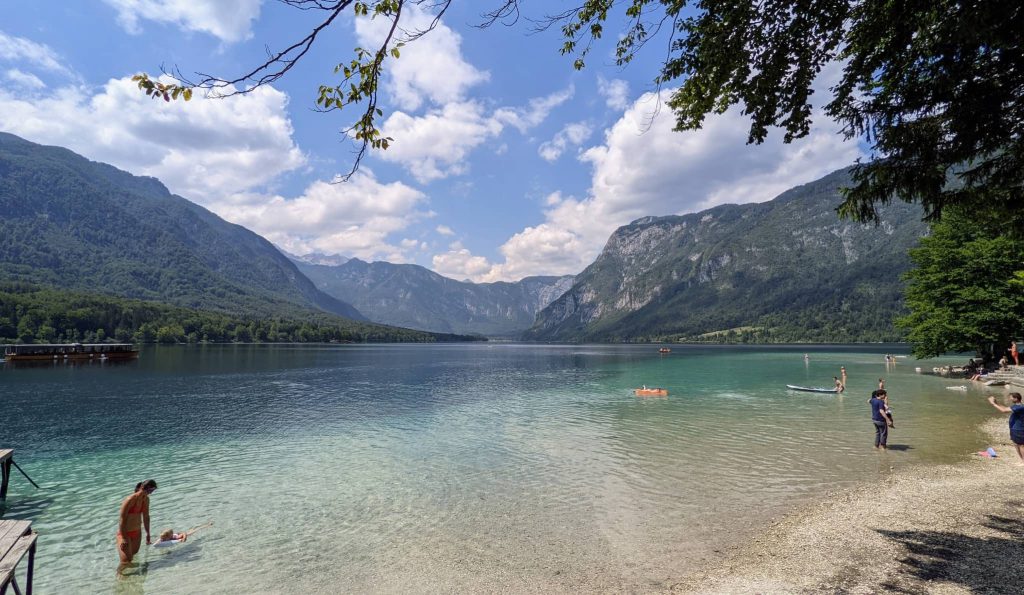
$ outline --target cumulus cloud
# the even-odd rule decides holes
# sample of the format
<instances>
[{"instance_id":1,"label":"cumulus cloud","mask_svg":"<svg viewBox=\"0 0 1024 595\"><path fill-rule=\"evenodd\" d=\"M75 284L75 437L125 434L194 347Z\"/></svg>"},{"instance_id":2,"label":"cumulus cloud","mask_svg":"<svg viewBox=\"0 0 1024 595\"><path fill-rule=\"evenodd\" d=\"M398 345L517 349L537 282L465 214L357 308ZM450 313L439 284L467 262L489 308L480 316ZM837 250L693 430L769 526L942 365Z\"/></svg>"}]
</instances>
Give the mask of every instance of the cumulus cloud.
<instances>
[{"instance_id":1,"label":"cumulus cloud","mask_svg":"<svg viewBox=\"0 0 1024 595\"><path fill-rule=\"evenodd\" d=\"M534 99L524 108L500 108L490 113L482 102L474 100L449 103L416 116L400 111L392 113L380 127L384 135L395 139L388 149L374 154L378 159L402 165L420 184L468 172L468 156L473 150L499 135L508 125L524 131L543 122L551 110L571 97L572 89L555 92L548 96Z\"/></svg>"},{"instance_id":2,"label":"cumulus cloud","mask_svg":"<svg viewBox=\"0 0 1024 595\"><path fill-rule=\"evenodd\" d=\"M422 116L412 116L403 112L396 112L390 115L381 127L384 135L395 139L387 150L374 154L381 160L402 164L421 184L452 175L465 173L467 165L466 157L472 150L500 133L503 125L486 114L484 106L475 100L459 103L450 103L439 109L432 110Z\"/></svg>"},{"instance_id":3,"label":"cumulus cloud","mask_svg":"<svg viewBox=\"0 0 1024 595\"><path fill-rule=\"evenodd\" d=\"M62 63L60 56L47 45L37 43L25 38L7 35L0 30L0 61L17 63L19 66L28 65L36 67L71 78L74 77L74 73ZM19 70L14 72L26 74Z\"/></svg>"},{"instance_id":4,"label":"cumulus cloud","mask_svg":"<svg viewBox=\"0 0 1024 595\"><path fill-rule=\"evenodd\" d=\"M452 236L455 232L449 227L445 225L438 225L436 228L436 232L444 236Z\"/></svg>"},{"instance_id":5,"label":"cumulus cloud","mask_svg":"<svg viewBox=\"0 0 1024 595\"><path fill-rule=\"evenodd\" d=\"M238 195L216 206L216 211L227 219L240 224L262 235L277 245L294 254L317 252L343 254L373 261L381 259L399 263L407 261L406 251L416 246L416 240L405 240L396 245L388 244L388 236L406 228L416 221L430 215L418 207L427 200L423 193L399 182L381 183L367 167L362 169L345 183L313 182L300 197L288 198L278 195L267 196L258 194Z\"/></svg>"},{"instance_id":6,"label":"cumulus cloud","mask_svg":"<svg viewBox=\"0 0 1024 595\"><path fill-rule=\"evenodd\" d=\"M599 75L598 78L598 91L600 95L604 97L608 107L617 110L625 110L629 105L629 86L627 81L619 79L608 80Z\"/></svg>"},{"instance_id":7,"label":"cumulus cloud","mask_svg":"<svg viewBox=\"0 0 1024 595\"><path fill-rule=\"evenodd\" d=\"M547 161L552 162L558 159L569 146L579 146L589 138L592 132L590 125L585 122L569 123L554 136L551 140L541 144L538 148L538 154Z\"/></svg>"},{"instance_id":8,"label":"cumulus cloud","mask_svg":"<svg viewBox=\"0 0 1024 595\"><path fill-rule=\"evenodd\" d=\"M430 33L411 41L400 50L400 59L388 61L385 86L391 99L403 110L416 111L427 101L437 105L463 101L470 87L489 79L489 73L477 69L462 58L461 49L461 36L439 21ZM355 19L356 36L362 47L377 48L383 42L392 24L387 18L366 18ZM401 21L405 37L427 29L435 17L417 5L409 4L404 9Z\"/></svg>"},{"instance_id":9,"label":"cumulus cloud","mask_svg":"<svg viewBox=\"0 0 1024 595\"><path fill-rule=\"evenodd\" d=\"M465 279L476 280L487 274L493 266L485 257L475 256L459 242L455 242L449 245L449 251L433 256L432 265L434 271L444 276L461 280Z\"/></svg>"},{"instance_id":10,"label":"cumulus cloud","mask_svg":"<svg viewBox=\"0 0 1024 595\"><path fill-rule=\"evenodd\" d=\"M862 154L855 142L844 142L836 124L819 115L816 127L808 137L788 145L781 142L781 134L774 134L762 145L745 145L749 121L737 107L707 119L701 131L673 132L674 116L668 109L656 110L659 98L649 93L635 102L605 134L603 143L584 152L579 158L592 167L591 185L587 196L580 198L555 193L545 198L544 222L515 234L499 248L505 262L494 263L485 271L472 254L460 251L455 262L474 263L465 273L475 272L475 281L513 280L535 274L576 274L592 262L615 229L641 216L679 214L703 210L719 204L760 202L772 199L782 191L853 163Z\"/></svg>"},{"instance_id":11,"label":"cumulus cloud","mask_svg":"<svg viewBox=\"0 0 1024 595\"><path fill-rule=\"evenodd\" d=\"M20 87L32 90L37 90L47 87L43 81L33 74L24 72L18 69L10 69L5 72L5 78L14 84Z\"/></svg>"},{"instance_id":12,"label":"cumulus cloud","mask_svg":"<svg viewBox=\"0 0 1024 595\"><path fill-rule=\"evenodd\" d=\"M189 103L155 101L145 96L129 78L109 80L94 96L80 86L57 89L43 97L26 98L0 89L0 128L36 142L64 146L92 159L112 164L135 174L159 177L172 191L208 206L227 195L252 189L267 183L282 173L303 166L305 158L292 139L292 126L286 112L287 96L271 87L263 87L249 94L218 100L196 97Z\"/></svg>"},{"instance_id":13,"label":"cumulus cloud","mask_svg":"<svg viewBox=\"0 0 1024 595\"><path fill-rule=\"evenodd\" d=\"M183 30L207 33L229 43L241 41L251 37L251 25L259 17L261 0L103 0L117 10L119 24L130 33L137 34L141 32L140 20L174 24Z\"/></svg>"}]
</instances>

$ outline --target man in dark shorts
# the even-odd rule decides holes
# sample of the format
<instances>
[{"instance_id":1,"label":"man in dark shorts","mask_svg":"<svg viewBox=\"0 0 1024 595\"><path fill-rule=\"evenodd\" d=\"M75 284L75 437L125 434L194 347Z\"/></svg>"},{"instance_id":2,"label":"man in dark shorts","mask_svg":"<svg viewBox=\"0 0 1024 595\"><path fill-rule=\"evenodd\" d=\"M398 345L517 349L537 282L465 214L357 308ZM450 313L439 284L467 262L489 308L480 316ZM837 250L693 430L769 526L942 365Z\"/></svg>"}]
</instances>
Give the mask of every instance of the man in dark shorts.
<instances>
[{"instance_id":1,"label":"man in dark shorts","mask_svg":"<svg viewBox=\"0 0 1024 595\"><path fill-rule=\"evenodd\" d=\"M891 418L886 411L885 403L882 398L887 394L883 388L873 391L871 399L868 401L871 407L872 417L876 432L875 437L875 449L887 450L887 445L888 429L894 426Z\"/></svg>"},{"instance_id":2,"label":"man in dark shorts","mask_svg":"<svg viewBox=\"0 0 1024 595\"><path fill-rule=\"evenodd\" d=\"M990 396L988 400L995 408L1002 412L1010 414L1009 421L1010 433L1010 437L1015 446L1022 463L1024 465L1024 404L1022 404L1022 397L1020 393L1014 392L1009 395L1012 402L1010 407L1005 407L996 403L994 396Z\"/></svg>"}]
</instances>

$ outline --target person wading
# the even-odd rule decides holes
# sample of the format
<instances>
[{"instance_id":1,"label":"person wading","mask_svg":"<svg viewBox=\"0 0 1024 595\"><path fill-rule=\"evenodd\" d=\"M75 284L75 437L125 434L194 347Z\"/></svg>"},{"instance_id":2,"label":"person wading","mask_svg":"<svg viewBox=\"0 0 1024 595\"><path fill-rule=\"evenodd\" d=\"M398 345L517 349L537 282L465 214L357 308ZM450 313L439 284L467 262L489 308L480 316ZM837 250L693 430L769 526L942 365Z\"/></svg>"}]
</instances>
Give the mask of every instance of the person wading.
<instances>
[{"instance_id":1,"label":"person wading","mask_svg":"<svg viewBox=\"0 0 1024 595\"><path fill-rule=\"evenodd\" d=\"M883 388L873 391L871 399L867 402L871 405L872 419L876 431L875 436L875 448L885 450L887 449L888 428L895 428L892 419L888 414L886 410L886 405L883 399L887 394Z\"/></svg>"},{"instance_id":2,"label":"person wading","mask_svg":"<svg viewBox=\"0 0 1024 595\"><path fill-rule=\"evenodd\" d=\"M117 538L117 545L120 563L117 571L119 575L132 562L134 555L138 553L141 545L141 533L143 526L146 533L146 543L151 545L149 506L149 496L158 488L155 480L149 479L135 485L135 491L124 500L120 508Z\"/></svg>"}]
</instances>

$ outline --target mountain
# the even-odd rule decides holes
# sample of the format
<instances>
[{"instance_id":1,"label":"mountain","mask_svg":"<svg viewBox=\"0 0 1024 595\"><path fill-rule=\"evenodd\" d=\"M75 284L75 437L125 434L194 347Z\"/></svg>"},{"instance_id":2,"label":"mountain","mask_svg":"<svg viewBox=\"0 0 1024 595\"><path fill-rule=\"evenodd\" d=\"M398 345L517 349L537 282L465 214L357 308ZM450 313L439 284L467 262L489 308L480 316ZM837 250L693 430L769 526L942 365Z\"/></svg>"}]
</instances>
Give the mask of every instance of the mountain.
<instances>
[{"instance_id":1,"label":"mountain","mask_svg":"<svg viewBox=\"0 0 1024 595\"><path fill-rule=\"evenodd\" d=\"M374 322L435 332L470 333L491 336L515 336L533 324L536 313L569 288L572 281L572 276L527 277L517 282L473 283L449 279L418 265L378 262L368 263L358 259L352 259L339 266L328 266L297 262L299 269L323 291L341 300L351 303Z\"/></svg>"},{"instance_id":2,"label":"mountain","mask_svg":"<svg viewBox=\"0 0 1024 595\"><path fill-rule=\"evenodd\" d=\"M66 290L96 292L230 314L277 315L321 311L356 320L366 320L354 307L322 292L267 240L240 226L226 222L205 209L171 193L155 178L135 176L105 164L92 162L68 150L35 144L9 134L0 133L0 281L36 283Z\"/></svg>"},{"instance_id":3,"label":"mountain","mask_svg":"<svg viewBox=\"0 0 1024 595\"><path fill-rule=\"evenodd\" d=\"M295 255L280 249L279 250L295 263L331 266L338 266L342 265L350 260L349 258L338 254L326 254L318 252L314 252L303 255Z\"/></svg>"},{"instance_id":4,"label":"mountain","mask_svg":"<svg viewBox=\"0 0 1024 595\"><path fill-rule=\"evenodd\" d=\"M691 215L642 218L616 230L595 262L577 276L573 287L538 314L536 323L525 335L526 339L556 341L701 340L713 341L816 342L892 341L902 338L891 321L903 311L901 274L911 267L907 252L927 231L919 207L898 201L880 208L881 223L877 227L839 219L834 209L841 201L840 188L849 184L849 170L840 170L809 184L794 188L766 203L722 206Z\"/></svg>"}]
</instances>

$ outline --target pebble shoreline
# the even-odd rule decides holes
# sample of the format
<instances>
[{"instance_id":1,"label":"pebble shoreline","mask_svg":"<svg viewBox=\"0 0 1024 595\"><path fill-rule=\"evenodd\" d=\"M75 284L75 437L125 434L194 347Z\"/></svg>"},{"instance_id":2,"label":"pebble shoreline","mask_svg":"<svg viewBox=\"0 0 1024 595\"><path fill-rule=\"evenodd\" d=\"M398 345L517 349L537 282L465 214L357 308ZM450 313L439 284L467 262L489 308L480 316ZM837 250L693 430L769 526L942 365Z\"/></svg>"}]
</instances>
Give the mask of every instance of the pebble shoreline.
<instances>
[{"instance_id":1,"label":"pebble shoreline","mask_svg":"<svg viewBox=\"0 0 1024 595\"><path fill-rule=\"evenodd\" d=\"M723 550L721 556L669 587L672 593L874 593L883 592L943 594L966 593L1023 593L1024 583L1020 569L1024 563L1024 467L1010 442L1004 415L984 425L991 443L979 446L978 451L990 445L1000 454L997 459L978 457L953 465L923 466L900 472L881 481L829 496L821 501L774 522L750 542Z\"/></svg>"}]
</instances>

